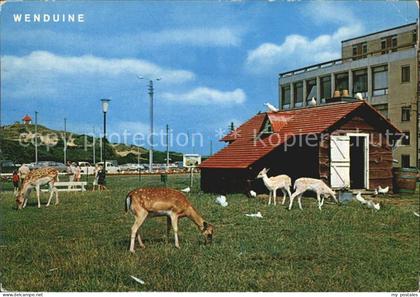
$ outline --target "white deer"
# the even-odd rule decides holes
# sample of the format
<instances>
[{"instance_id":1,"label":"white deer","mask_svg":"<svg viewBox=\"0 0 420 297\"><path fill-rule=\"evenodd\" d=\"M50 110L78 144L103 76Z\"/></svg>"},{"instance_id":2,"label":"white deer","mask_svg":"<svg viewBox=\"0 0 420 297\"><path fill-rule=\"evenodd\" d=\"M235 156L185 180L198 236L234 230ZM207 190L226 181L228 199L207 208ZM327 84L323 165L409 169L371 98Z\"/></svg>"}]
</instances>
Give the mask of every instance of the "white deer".
<instances>
[{"instance_id":1,"label":"white deer","mask_svg":"<svg viewBox=\"0 0 420 297\"><path fill-rule=\"evenodd\" d=\"M57 169L47 167L31 170L26 176L18 192L16 197L17 209L21 209L26 207L27 201L29 196L32 189L35 188L37 193L38 207L39 208L41 207L40 200L40 186L48 184L51 192L48 201L46 205L48 207L52 199L53 194L55 193L55 202L56 206L59 203L57 190L53 184L58 181L58 175L59 173Z\"/></svg>"},{"instance_id":2,"label":"white deer","mask_svg":"<svg viewBox=\"0 0 420 297\"><path fill-rule=\"evenodd\" d=\"M175 246L179 249L178 232L178 218L187 217L195 223L205 238L205 241L211 243L214 230L213 225L207 223L193 207L182 192L168 188L138 188L128 193L126 200L125 211L131 210L135 217L135 221L131 229L130 246L130 252L134 253L134 251L136 233L139 244L143 248L145 247L138 231L140 227L148 217L167 216L167 234L169 235L171 224L175 235Z\"/></svg>"},{"instance_id":3,"label":"white deer","mask_svg":"<svg viewBox=\"0 0 420 297\"><path fill-rule=\"evenodd\" d=\"M326 185L322 180L311 178L300 178L295 181L294 186L295 191L292 195L290 199L289 210L292 208L293 202L296 197L298 197L298 201L299 207L302 211L301 199L304 192L309 191L315 192L317 196L318 203L318 207L320 210L324 202L324 198L330 196L334 199L337 204L338 202L335 196L335 192Z\"/></svg>"},{"instance_id":4,"label":"white deer","mask_svg":"<svg viewBox=\"0 0 420 297\"><path fill-rule=\"evenodd\" d=\"M291 195L290 189L291 185L291 179L289 176L285 175L281 175L270 177L267 176L269 169L263 168L259 173L256 178L262 178L265 186L266 186L269 191L269 200L268 205L272 204L271 203L271 198L273 194L274 201L274 205L276 205L276 200L277 190L280 189L283 193L283 197L282 206L285 202L286 198L286 194L288 194L290 199Z\"/></svg>"}]
</instances>

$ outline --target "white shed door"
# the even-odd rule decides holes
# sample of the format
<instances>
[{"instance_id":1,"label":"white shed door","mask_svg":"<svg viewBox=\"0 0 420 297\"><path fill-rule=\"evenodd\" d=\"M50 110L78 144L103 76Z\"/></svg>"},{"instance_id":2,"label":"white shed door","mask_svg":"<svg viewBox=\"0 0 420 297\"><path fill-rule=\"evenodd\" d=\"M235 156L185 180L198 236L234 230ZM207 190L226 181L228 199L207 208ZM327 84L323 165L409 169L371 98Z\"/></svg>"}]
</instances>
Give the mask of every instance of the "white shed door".
<instances>
[{"instance_id":1,"label":"white shed door","mask_svg":"<svg viewBox=\"0 0 420 297\"><path fill-rule=\"evenodd\" d=\"M331 188L340 188L350 186L350 136L331 136L330 149L330 172Z\"/></svg>"}]
</instances>

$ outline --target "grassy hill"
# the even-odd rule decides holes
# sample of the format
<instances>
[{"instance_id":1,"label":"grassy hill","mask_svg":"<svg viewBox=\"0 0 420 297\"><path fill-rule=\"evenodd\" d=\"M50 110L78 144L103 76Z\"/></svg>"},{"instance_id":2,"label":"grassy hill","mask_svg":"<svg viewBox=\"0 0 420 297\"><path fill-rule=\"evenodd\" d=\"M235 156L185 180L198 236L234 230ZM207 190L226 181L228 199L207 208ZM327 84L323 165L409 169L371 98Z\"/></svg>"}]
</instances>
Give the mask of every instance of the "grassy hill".
<instances>
[{"instance_id":1,"label":"grassy hill","mask_svg":"<svg viewBox=\"0 0 420 297\"><path fill-rule=\"evenodd\" d=\"M100 139L88 135L78 134L50 129L39 124L37 128L38 136L38 157L39 161L55 161L62 162L64 153L64 139L67 139L67 160L82 161L93 162L93 144L95 143L96 162L100 157ZM20 163L28 163L34 161L35 149L35 125L27 125L15 123L15 124L2 127L0 139L0 160L11 160ZM108 160L117 160L119 164L128 163L137 163L139 152L142 163L147 163L149 157L146 149L135 145L115 144L105 141L103 145L103 150L104 154ZM166 152L154 151L154 162L159 163L165 163ZM170 152L170 158L174 161L178 161L182 160L182 153Z\"/></svg>"}]
</instances>

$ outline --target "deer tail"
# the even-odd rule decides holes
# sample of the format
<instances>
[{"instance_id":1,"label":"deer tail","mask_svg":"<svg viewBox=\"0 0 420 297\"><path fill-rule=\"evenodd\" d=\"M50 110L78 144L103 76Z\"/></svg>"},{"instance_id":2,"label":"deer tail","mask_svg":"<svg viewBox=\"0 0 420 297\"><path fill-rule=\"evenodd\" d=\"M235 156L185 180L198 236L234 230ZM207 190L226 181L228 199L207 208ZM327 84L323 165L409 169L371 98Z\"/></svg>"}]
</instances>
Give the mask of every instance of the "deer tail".
<instances>
[{"instance_id":1,"label":"deer tail","mask_svg":"<svg viewBox=\"0 0 420 297\"><path fill-rule=\"evenodd\" d=\"M131 199L132 199L130 194L129 193L126 197L125 202L125 211L127 214L128 210L132 209L131 208Z\"/></svg>"}]
</instances>

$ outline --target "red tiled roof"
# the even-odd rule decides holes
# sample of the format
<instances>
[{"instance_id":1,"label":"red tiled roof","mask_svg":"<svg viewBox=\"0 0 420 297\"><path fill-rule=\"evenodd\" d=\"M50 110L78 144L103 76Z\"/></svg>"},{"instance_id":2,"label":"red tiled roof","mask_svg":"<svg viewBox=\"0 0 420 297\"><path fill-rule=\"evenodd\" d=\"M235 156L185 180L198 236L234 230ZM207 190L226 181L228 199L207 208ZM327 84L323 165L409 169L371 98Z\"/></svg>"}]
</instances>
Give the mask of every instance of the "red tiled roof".
<instances>
[{"instance_id":1,"label":"red tiled roof","mask_svg":"<svg viewBox=\"0 0 420 297\"><path fill-rule=\"evenodd\" d=\"M255 162L283 143L289 138L295 135L318 134L323 132L344 117L361 106L365 105L369 106L372 110L380 116L378 112L371 107L364 101L357 101L355 102L343 102L306 108L285 111L264 113L258 114L229 134L221 139L224 141L233 141L233 142L202 163L200 168L247 168ZM260 133L262 127L267 118L270 122L273 130L272 134L259 140L256 136ZM387 121L390 126L398 131L391 123Z\"/></svg>"},{"instance_id":2,"label":"red tiled roof","mask_svg":"<svg viewBox=\"0 0 420 297\"><path fill-rule=\"evenodd\" d=\"M32 119L29 115L25 115L23 118L23 121L31 121Z\"/></svg>"}]
</instances>

